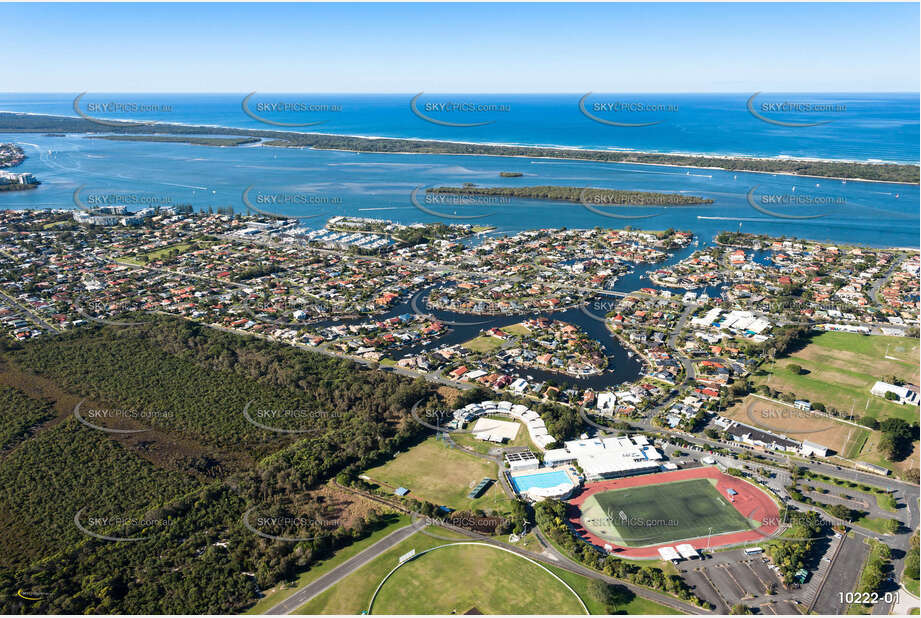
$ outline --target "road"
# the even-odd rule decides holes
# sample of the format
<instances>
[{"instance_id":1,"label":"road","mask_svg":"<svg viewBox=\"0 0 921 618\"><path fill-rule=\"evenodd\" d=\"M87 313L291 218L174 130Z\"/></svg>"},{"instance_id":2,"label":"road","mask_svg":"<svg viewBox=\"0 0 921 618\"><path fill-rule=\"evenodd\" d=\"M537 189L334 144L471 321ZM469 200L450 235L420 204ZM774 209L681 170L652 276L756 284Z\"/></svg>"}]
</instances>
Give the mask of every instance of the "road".
<instances>
[{"instance_id":1,"label":"road","mask_svg":"<svg viewBox=\"0 0 921 618\"><path fill-rule=\"evenodd\" d=\"M858 527L851 527L860 535L879 537L892 547L903 551L907 549L910 531L918 527L918 509L919 487L897 480L852 470L843 470L838 466L828 463L801 460L769 453L761 453L771 463L765 464L759 461L756 465L777 467L777 473L773 483L775 491L783 498L789 499L784 490L788 476L784 468L794 463L816 472L842 477L892 490L902 506L897 516L905 523L905 532L895 535L879 535ZM680 332L698 306L690 302L685 307L666 343L685 368L685 380L675 389L680 391L682 385L695 377L694 364L688 359L683 357L676 348ZM643 429L666 435L674 435L703 448L724 448L736 453L749 452L751 450L732 445L653 426L647 420L636 423ZM423 374L392 366L388 370L414 378L423 377L429 381L460 388L472 388L469 384L456 382L443 377L435 372ZM451 273L470 273L463 269L447 266L434 267L419 263L375 257L375 259L400 265L416 267L430 272ZM326 349L294 344L301 348L369 365L371 362ZM555 287L594 293L612 294L610 290L572 285L559 285ZM899 574L904 567L904 559L901 552L895 552L893 563L895 573ZM557 555L558 561L566 563L577 572L584 569L593 576L597 574L569 560L564 556ZM141 267L171 274L196 277L190 274L148 267ZM338 252L326 250L317 251L334 254L344 259L368 259L345 256ZM870 293L876 303L876 293L886 278L882 278ZM497 277L489 275L497 280L520 281L520 277ZM670 404L670 398L658 404L657 409L661 409ZM886 611L885 607L879 605L874 608L874 613ZM895 262L890 268L890 272L898 266ZM278 244L269 242L257 242L257 244ZM626 293L613 293L625 297ZM125 264L137 268L135 264Z\"/></svg>"},{"instance_id":2,"label":"road","mask_svg":"<svg viewBox=\"0 0 921 618\"><path fill-rule=\"evenodd\" d=\"M298 590L286 599L266 611L266 615L284 615L289 614L319 594L323 592L375 558L406 539L426 526L425 520L418 520L389 534L369 547Z\"/></svg>"},{"instance_id":3,"label":"road","mask_svg":"<svg viewBox=\"0 0 921 618\"><path fill-rule=\"evenodd\" d=\"M868 295L874 304L879 305L878 293L881 288L890 277L897 267L907 258L907 254L900 254L893 262L885 274L873 283L868 291Z\"/></svg>"},{"instance_id":4,"label":"road","mask_svg":"<svg viewBox=\"0 0 921 618\"><path fill-rule=\"evenodd\" d=\"M374 494L337 484L338 488L350 492L410 514L420 522L440 527L476 540L503 548L546 565L563 569L590 578L626 587L639 597L644 598L688 614L706 614L711 613L674 597L607 576L584 566L570 559L556 550L538 529L534 530L536 537L545 548L545 553L535 553L462 528L451 525L442 519L425 517L418 513L410 511L402 504L392 502ZM454 543L457 539L445 537L438 537Z\"/></svg>"},{"instance_id":5,"label":"road","mask_svg":"<svg viewBox=\"0 0 921 618\"><path fill-rule=\"evenodd\" d=\"M0 294L11 303L22 311L25 315L24 317L30 318L35 324L52 332L60 333L62 331L48 322L31 309L7 293L3 290L0 290Z\"/></svg>"}]
</instances>

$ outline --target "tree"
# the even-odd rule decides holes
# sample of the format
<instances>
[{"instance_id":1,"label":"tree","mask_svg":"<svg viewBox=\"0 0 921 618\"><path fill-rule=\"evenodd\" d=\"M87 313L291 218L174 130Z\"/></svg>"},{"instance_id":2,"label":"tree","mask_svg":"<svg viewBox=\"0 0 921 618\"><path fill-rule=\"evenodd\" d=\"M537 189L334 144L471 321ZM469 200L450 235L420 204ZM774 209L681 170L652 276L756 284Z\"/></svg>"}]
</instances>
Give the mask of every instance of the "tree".
<instances>
[{"instance_id":1,"label":"tree","mask_svg":"<svg viewBox=\"0 0 921 618\"><path fill-rule=\"evenodd\" d=\"M621 609L623 605L629 603L636 595L623 586L613 585L598 579L591 579L588 584L588 591L591 597L604 604L608 613L613 613Z\"/></svg>"},{"instance_id":2,"label":"tree","mask_svg":"<svg viewBox=\"0 0 921 618\"><path fill-rule=\"evenodd\" d=\"M804 372L801 366L797 364L791 364L789 365L788 366L788 370L792 373L796 375L800 375Z\"/></svg>"},{"instance_id":3,"label":"tree","mask_svg":"<svg viewBox=\"0 0 921 618\"><path fill-rule=\"evenodd\" d=\"M751 609L747 606L741 603L738 603L732 607L730 611L730 615L749 615L752 613Z\"/></svg>"}]
</instances>

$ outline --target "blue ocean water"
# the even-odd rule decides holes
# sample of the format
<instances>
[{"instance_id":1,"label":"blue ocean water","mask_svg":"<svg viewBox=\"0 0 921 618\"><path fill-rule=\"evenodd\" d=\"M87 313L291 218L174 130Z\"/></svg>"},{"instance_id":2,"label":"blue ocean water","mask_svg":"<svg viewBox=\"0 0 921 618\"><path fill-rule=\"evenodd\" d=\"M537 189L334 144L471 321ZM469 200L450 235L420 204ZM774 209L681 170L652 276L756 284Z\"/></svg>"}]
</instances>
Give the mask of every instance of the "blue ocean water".
<instances>
[{"instance_id":1,"label":"blue ocean water","mask_svg":"<svg viewBox=\"0 0 921 618\"><path fill-rule=\"evenodd\" d=\"M34 173L43 183L35 190L0 194L0 208L77 208L77 203L97 203L100 197L114 194L126 197L137 207L148 205L191 204L199 209L230 207L239 212L248 211L243 197L248 189L250 204L275 214L302 217L305 228L321 227L329 216L344 215L384 218L407 224L420 221L473 222L496 226L496 233L512 233L525 229L548 227L634 227L644 229L681 229L695 232L703 243L725 229L837 242L900 247L919 247L919 186L913 185L852 181L660 166L459 155L376 154L251 146L221 148L183 144L108 141L80 135L0 134L0 140L21 143L29 157L20 169ZM461 185L467 181L483 186L565 185L689 194L714 199L714 204L673 208L620 207L598 213L579 204L516 199L492 204L428 204L419 188L434 185ZM821 216L811 219L775 218L763 210L789 216ZM604 214L654 217L641 219L614 218ZM502 171L522 173L518 178L499 177ZM473 215L479 219L453 219Z\"/></svg>"},{"instance_id":2,"label":"blue ocean water","mask_svg":"<svg viewBox=\"0 0 921 618\"><path fill-rule=\"evenodd\" d=\"M674 153L693 153L919 163L919 94L824 94L759 93L750 105L764 120L749 112L748 101L755 93L715 94L590 94L583 103L587 115L578 104L586 93L509 95L422 94L416 102L417 115L409 108L413 94L254 94L246 105L255 118L243 111L244 94L112 94L88 93L77 103L81 112L103 120L137 120L355 135ZM76 116L73 105L77 93L34 94L0 94L0 111ZM282 127L272 123L320 123L297 127ZM155 106L155 111L136 110L135 105ZM786 127L769 121L811 125ZM457 124L483 124L479 126L447 126L437 122ZM613 126L611 122L649 126Z\"/></svg>"}]
</instances>

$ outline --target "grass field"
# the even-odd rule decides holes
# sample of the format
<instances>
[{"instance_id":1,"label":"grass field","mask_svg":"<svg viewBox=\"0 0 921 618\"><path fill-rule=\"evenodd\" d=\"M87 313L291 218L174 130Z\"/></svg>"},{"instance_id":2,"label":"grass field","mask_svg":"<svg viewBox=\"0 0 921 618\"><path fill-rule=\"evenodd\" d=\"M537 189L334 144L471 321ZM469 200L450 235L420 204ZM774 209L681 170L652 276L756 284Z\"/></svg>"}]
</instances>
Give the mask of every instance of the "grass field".
<instances>
[{"instance_id":1,"label":"grass field","mask_svg":"<svg viewBox=\"0 0 921 618\"><path fill-rule=\"evenodd\" d=\"M641 547L706 536L711 528L714 535L750 529L753 525L734 508L717 490L709 479L695 479L684 481L642 486L597 493L589 497L582 506L582 524L600 538L625 547Z\"/></svg>"},{"instance_id":2,"label":"grass field","mask_svg":"<svg viewBox=\"0 0 921 618\"><path fill-rule=\"evenodd\" d=\"M894 462L879 450L879 442L882 436L879 432L873 432L862 449L859 455L859 459L888 469L894 472L898 476L904 478L904 474L909 468L918 468L919 451L921 451L918 440L914 442L912 452L902 461Z\"/></svg>"},{"instance_id":3,"label":"grass field","mask_svg":"<svg viewBox=\"0 0 921 618\"><path fill-rule=\"evenodd\" d=\"M485 477L497 479L497 470L494 464L449 447L443 442L432 437L400 454L384 465L363 472L374 481L393 488L401 486L410 490L409 496L457 509L492 508L505 511L509 504L500 487L495 483L479 498L472 500L467 497L468 492Z\"/></svg>"},{"instance_id":4,"label":"grass field","mask_svg":"<svg viewBox=\"0 0 921 618\"><path fill-rule=\"evenodd\" d=\"M351 573L336 584L318 595L293 612L299 614L328 614L357 615L367 610L372 595L379 584L387 574L397 563L400 556L413 549L419 552L429 548L451 542L417 533L383 553L375 559ZM442 529L434 528L432 531L443 537L467 541L467 537Z\"/></svg>"},{"instance_id":5,"label":"grass field","mask_svg":"<svg viewBox=\"0 0 921 618\"><path fill-rule=\"evenodd\" d=\"M912 406L902 406L869 394L871 386L883 376L895 375L910 383L919 384L919 340L910 338L878 336L866 336L848 333L828 333L814 335L809 344L791 356L780 359L774 365L767 365L768 374L755 376L756 385L766 384L779 391L794 393L799 397L832 406L838 409L879 418L896 417L912 422L917 418L918 410ZM799 376L789 370L790 364L797 364L807 371Z\"/></svg>"},{"instance_id":6,"label":"grass field","mask_svg":"<svg viewBox=\"0 0 921 618\"><path fill-rule=\"evenodd\" d=\"M588 587L589 579L562 569L551 566L546 567L572 587L585 603L592 615L603 615L608 614L607 608L601 603L593 598ZM643 615L668 615L681 614L681 612L635 595L628 603L616 607L613 613L618 614ZM646 561L640 566L650 566L650 561Z\"/></svg>"},{"instance_id":7,"label":"grass field","mask_svg":"<svg viewBox=\"0 0 921 618\"><path fill-rule=\"evenodd\" d=\"M800 441L805 440L820 444L845 457L857 457L871 432L867 429L836 421L822 415L796 410L792 407L750 395L740 403L722 414L728 418L772 432L786 435L792 439Z\"/></svg>"},{"instance_id":8,"label":"grass field","mask_svg":"<svg viewBox=\"0 0 921 618\"><path fill-rule=\"evenodd\" d=\"M363 539L339 550L331 557L316 563L308 570L300 574L291 585L280 585L270 590L264 592L264 596L251 608L243 613L248 614L265 614L267 610L288 598L300 588L317 579L334 568L375 543L385 536L400 528L410 524L410 516L393 514L392 522Z\"/></svg>"},{"instance_id":9,"label":"grass field","mask_svg":"<svg viewBox=\"0 0 921 618\"><path fill-rule=\"evenodd\" d=\"M501 339L486 335L482 335L463 343L463 347L473 351L482 353L492 351L500 347L503 343Z\"/></svg>"},{"instance_id":10,"label":"grass field","mask_svg":"<svg viewBox=\"0 0 921 618\"><path fill-rule=\"evenodd\" d=\"M532 331L523 324L519 323L508 326L502 328L503 331L510 334L518 336L526 336L530 335Z\"/></svg>"},{"instance_id":11,"label":"grass field","mask_svg":"<svg viewBox=\"0 0 921 618\"><path fill-rule=\"evenodd\" d=\"M190 242L185 243L181 243L161 248L136 257L126 256L119 258L123 261L141 265L145 264L141 258L145 254L149 262L152 262L162 258L174 250L181 254L188 250L194 244Z\"/></svg>"},{"instance_id":12,"label":"grass field","mask_svg":"<svg viewBox=\"0 0 921 618\"><path fill-rule=\"evenodd\" d=\"M585 613L575 595L546 571L519 556L488 546L466 544L442 548L416 558L395 572L381 589L373 607L374 614L464 614L474 608L484 614L557 614L572 615Z\"/></svg>"},{"instance_id":13,"label":"grass field","mask_svg":"<svg viewBox=\"0 0 921 618\"><path fill-rule=\"evenodd\" d=\"M438 539L418 533L398 544L368 564L355 571L336 584L297 609L295 614L335 614L356 615L366 611L372 594L384 577L397 563L398 557L412 549L418 553L424 550L451 542L448 538L460 540L470 540L462 536L443 529L435 529L438 535L447 539ZM585 602L591 613L604 614L606 609L588 595L588 578L549 566L547 567L573 588ZM437 571L439 577L446 577L445 586L473 588L484 583L479 571L463 571L448 564L446 568ZM666 607L636 596L627 604L617 608L619 614L673 614L679 613ZM540 572L549 579L556 588L566 589L542 571L520 559L500 551L486 549L495 557L501 554L516 561L512 569L499 573L500 580L515 586L520 585L509 581L515 579L524 565ZM548 613L554 609L546 606L543 600L532 588L527 591L530 608L523 613ZM584 613L571 593L567 592L575 606L572 611L578 614ZM382 596L375 603L374 614L383 614L385 607L378 604ZM426 613L434 613L438 608L423 608ZM488 605L485 603L477 608L486 613ZM470 609L457 607L460 614ZM433 552L432 558L438 557L438 552ZM412 611L407 608L399 608L403 611Z\"/></svg>"}]
</instances>

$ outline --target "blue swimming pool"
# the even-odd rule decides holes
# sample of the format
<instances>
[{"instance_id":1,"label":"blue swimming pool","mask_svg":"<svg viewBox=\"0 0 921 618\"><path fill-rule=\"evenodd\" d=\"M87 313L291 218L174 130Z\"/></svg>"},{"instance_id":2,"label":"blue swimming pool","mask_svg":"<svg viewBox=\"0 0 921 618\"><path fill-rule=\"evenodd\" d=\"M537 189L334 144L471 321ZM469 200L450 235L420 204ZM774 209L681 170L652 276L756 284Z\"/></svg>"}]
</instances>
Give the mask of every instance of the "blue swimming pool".
<instances>
[{"instance_id":1,"label":"blue swimming pool","mask_svg":"<svg viewBox=\"0 0 921 618\"><path fill-rule=\"evenodd\" d=\"M572 481L565 471L561 470L537 473L514 477L510 480L519 494L533 488L549 488L564 484L572 484Z\"/></svg>"}]
</instances>

